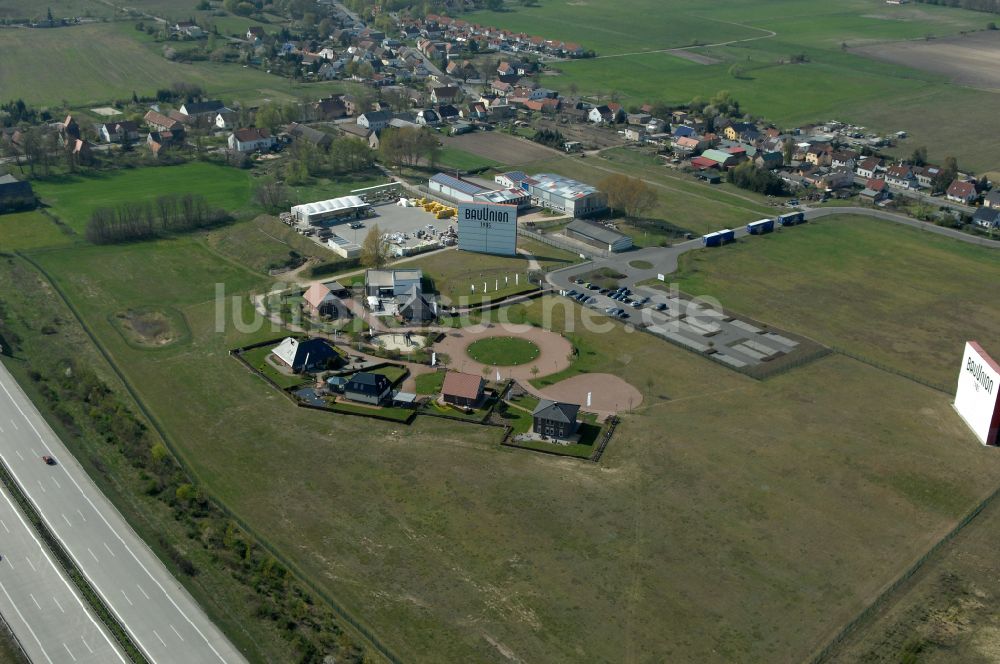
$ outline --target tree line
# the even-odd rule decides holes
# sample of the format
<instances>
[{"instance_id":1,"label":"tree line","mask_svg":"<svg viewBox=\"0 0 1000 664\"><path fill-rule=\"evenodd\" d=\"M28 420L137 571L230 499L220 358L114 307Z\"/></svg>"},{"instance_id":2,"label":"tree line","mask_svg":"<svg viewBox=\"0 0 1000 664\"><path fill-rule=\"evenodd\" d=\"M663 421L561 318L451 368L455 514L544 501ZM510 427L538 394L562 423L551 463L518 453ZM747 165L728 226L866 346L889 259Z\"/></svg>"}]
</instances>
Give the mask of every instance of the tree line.
<instances>
[{"instance_id":1,"label":"tree line","mask_svg":"<svg viewBox=\"0 0 1000 664\"><path fill-rule=\"evenodd\" d=\"M782 195L786 193L786 188L784 183L780 178L770 171L756 167L751 161L745 161L727 172L727 181L741 188L767 195Z\"/></svg>"},{"instance_id":2,"label":"tree line","mask_svg":"<svg viewBox=\"0 0 1000 664\"><path fill-rule=\"evenodd\" d=\"M380 133L379 154L385 162L396 168L403 166L414 167L423 159L432 167L436 165L441 149L440 143L435 135L428 129L407 127L401 128L387 127Z\"/></svg>"},{"instance_id":3,"label":"tree line","mask_svg":"<svg viewBox=\"0 0 1000 664\"><path fill-rule=\"evenodd\" d=\"M1000 13L1000 0L916 0L916 2L921 2L927 4L955 7L976 11L992 13Z\"/></svg>"},{"instance_id":4,"label":"tree line","mask_svg":"<svg viewBox=\"0 0 1000 664\"><path fill-rule=\"evenodd\" d=\"M149 239L165 233L185 232L218 224L230 218L227 212L218 208L211 208L203 196L168 194L159 197L154 201L124 203L114 207L102 207L93 211L85 229L85 239L96 244L108 244Z\"/></svg>"}]
</instances>

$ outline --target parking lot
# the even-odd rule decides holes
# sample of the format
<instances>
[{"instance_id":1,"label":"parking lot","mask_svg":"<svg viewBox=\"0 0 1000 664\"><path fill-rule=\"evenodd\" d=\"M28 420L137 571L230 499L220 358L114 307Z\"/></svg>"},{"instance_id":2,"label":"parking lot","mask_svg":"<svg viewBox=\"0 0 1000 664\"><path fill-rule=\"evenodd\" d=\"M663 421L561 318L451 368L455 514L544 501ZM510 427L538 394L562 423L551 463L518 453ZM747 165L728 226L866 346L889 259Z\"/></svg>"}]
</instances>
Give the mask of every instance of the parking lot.
<instances>
[{"instance_id":1,"label":"parking lot","mask_svg":"<svg viewBox=\"0 0 1000 664\"><path fill-rule=\"evenodd\" d=\"M440 219L418 207L401 207L394 203L382 203L371 207L372 215L366 218L336 223L324 229L319 229L308 224L298 223L294 226L299 232L313 231L307 236L325 247L331 232L356 245L362 245L369 230L373 225L378 225L380 230L401 255L414 252L429 243L436 243L443 240L444 245L452 241L447 238L454 230L454 220Z\"/></svg>"},{"instance_id":2,"label":"parking lot","mask_svg":"<svg viewBox=\"0 0 1000 664\"><path fill-rule=\"evenodd\" d=\"M582 282L563 293L581 304L610 316L644 328L648 332L662 337L700 353L709 354L715 359L734 368L751 367L792 352L801 344L794 340L733 317L706 303L682 298L651 287L638 287L638 293L624 287L617 290L599 289Z\"/></svg>"}]
</instances>

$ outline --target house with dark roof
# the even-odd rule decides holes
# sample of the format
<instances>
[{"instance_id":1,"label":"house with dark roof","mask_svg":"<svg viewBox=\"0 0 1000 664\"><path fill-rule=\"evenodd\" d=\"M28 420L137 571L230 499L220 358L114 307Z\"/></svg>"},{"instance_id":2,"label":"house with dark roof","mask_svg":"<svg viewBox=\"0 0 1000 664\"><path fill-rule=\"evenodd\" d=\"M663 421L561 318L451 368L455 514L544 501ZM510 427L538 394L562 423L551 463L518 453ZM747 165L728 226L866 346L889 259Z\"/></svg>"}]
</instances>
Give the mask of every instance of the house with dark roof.
<instances>
[{"instance_id":1,"label":"house with dark roof","mask_svg":"<svg viewBox=\"0 0 1000 664\"><path fill-rule=\"evenodd\" d=\"M1000 209L989 208L984 206L978 208L972 218L972 223L977 226L984 229L1000 229Z\"/></svg>"},{"instance_id":2,"label":"house with dark roof","mask_svg":"<svg viewBox=\"0 0 1000 664\"><path fill-rule=\"evenodd\" d=\"M460 88L453 86L442 86L433 88L430 95L431 102L435 104L449 104L454 102L458 99L460 92Z\"/></svg>"},{"instance_id":3,"label":"house with dark roof","mask_svg":"<svg viewBox=\"0 0 1000 664\"><path fill-rule=\"evenodd\" d=\"M330 361L338 359L339 355L325 340L318 338L300 340L293 337L287 337L271 351L271 355L277 363L288 368L297 373L326 368Z\"/></svg>"},{"instance_id":4,"label":"house with dark roof","mask_svg":"<svg viewBox=\"0 0 1000 664\"><path fill-rule=\"evenodd\" d=\"M485 380L480 376L453 371L449 371L446 375L441 388L442 399L447 403L466 408L474 408L482 399L484 392Z\"/></svg>"},{"instance_id":5,"label":"house with dark roof","mask_svg":"<svg viewBox=\"0 0 1000 664\"><path fill-rule=\"evenodd\" d=\"M139 138L139 127L134 121L121 121L117 122L100 124L99 135L104 142L109 143L136 142Z\"/></svg>"},{"instance_id":6,"label":"house with dark roof","mask_svg":"<svg viewBox=\"0 0 1000 664\"><path fill-rule=\"evenodd\" d=\"M429 302L423 294L415 291L407 295L398 297L397 313L403 321L413 324L428 323L436 319L437 316L433 304Z\"/></svg>"},{"instance_id":7,"label":"house with dark roof","mask_svg":"<svg viewBox=\"0 0 1000 664\"><path fill-rule=\"evenodd\" d=\"M988 208L995 209L1000 209L1000 186L994 186L992 190L986 194L983 205Z\"/></svg>"},{"instance_id":8,"label":"house with dark roof","mask_svg":"<svg viewBox=\"0 0 1000 664\"><path fill-rule=\"evenodd\" d=\"M311 144L324 150L328 149L332 143L333 138L331 135L319 130L294 122L287 126L287 133L296 140L301 140Z\"/></svg>"},{"instance_id":9,"label":"house with dark roof","mask_svg":"<svg viewBox=\"0 0 1000 664\"><path fill-rule=\"evenodd\" d=\"M392 384L385 375L368 372L359 372L354 374L344 386L344 396L349 400L372 405L380 405L388 398L391 392Z\"/></svg>"},{"instance_id":10,"label":"house with dark roof","mask_svg":"<svg viewBox=\"0 0 1000 664\"><path fill-rule=\"evenodd\" d=\"M191 118L197 118L201 116L214 118L221 110L228 110L220 100L208 100L199 102L187 102L178 109L180 113Z\"/></svg>"},{"instance_id":11,"label":"house with dark roof","mask_svg":"<svg viewBox=\"0 0 1000 664\"><path fill-rule=\"evenodd\" d=\"M578 426L577 416L580 407L575 404L554 401L546 399L541 399L532 414L533 422L533 432L538 435L552 438L565 440L571 437L576 433Z\"/></svg>"},{"instance_id":12,"label":"house with dark roof","mask_svg":"<svg viewBox=\"0 0 1000 664\"><path fill-rule=\"evenodd\" d=\"M907 164L897 164L888 168L885 173L885 179L889 185L906 189L919 187L913 171L912 167Z\"/></svg>"},{"instance_id":13,"label":"house with dark roof","mask_svg":"<svg viewBox=\"0 0 1000 664\"><path fill-rule=\"evenodd\" d=\"M0 212L7 212L34 208L37 202L30 183L26 181L17 180L13 175L0 175Z\"/></svg>"},{"instance_id":14,"label":"house with dark roof","mask_svg":"<svg viewBox=\"0 0 1000 664\"><path fill-rule=\"evenodd\" d=\"M392 111L372 111L361 114L357 119L357 125L374 132L378 132L385 128L393 118Z\"/></svg>"}]
</instances>

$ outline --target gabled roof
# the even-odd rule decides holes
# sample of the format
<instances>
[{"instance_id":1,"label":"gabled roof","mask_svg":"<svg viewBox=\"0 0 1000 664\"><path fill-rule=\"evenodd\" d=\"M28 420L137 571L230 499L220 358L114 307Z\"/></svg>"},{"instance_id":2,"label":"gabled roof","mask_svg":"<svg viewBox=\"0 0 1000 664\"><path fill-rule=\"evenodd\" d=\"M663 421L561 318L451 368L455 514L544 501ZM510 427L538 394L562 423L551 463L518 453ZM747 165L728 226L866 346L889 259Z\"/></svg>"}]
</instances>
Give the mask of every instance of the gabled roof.
<instances>
[{"instance_id":1,"label":"gabled roof","mask_svg":"<svg viewBox=\"0 0 1000 664\"><path fill-rule=\"evenodd\" d=\"M270 138L270 133L267 129L261 128L242 128L234 131L233 134L239 142L243 143L248 142L267 139Z\"/></svg>"},{"instance_id":2,"label":"gabled roof","mask_svg":"<svg viewBox=\"0 0 1000 664\"><path fill-rule=\"evenodd\" d=\"M954 180L948 188L946 193L950 196L961 198L965 200L976 196L976 190L974 184L966 181Z\"/></svg>"},{"instance_id":3,"label":"gabled roof","mask_svg":"<svg viewBox=\"0 0 1000 664\"><path fill-rule=\"evenodd\" d=\"M354 374L345 386L345 391L360 392L366 394L380 394L392 385L385 375L368 372L359 372Z\"/></svg>"},{"instance_id":4,"label":"gabled roof","mask_svg":"<svg viewBox=\"0 0 1000 664\"><path fill-rule=\"evenodd\" d=\"M536 418L570 424L576 422L576 417L580 407L575 404L554 401L546 399L541 399L531 415Z\"/></svg>"},{"instance_id":5,"label":"gabled roof","mask_svg":"<svg viewBox=\"0 0 1000 664\"><path fill-rule=\"evenodd\" d=\"M478 398L483 385L484 379L480 376L453 371L449 371L446 375L442 385L441 393L444 395L473 400Z\"/></svg>"},{"instance_id":6,"label":"gabled roof","mask_svg":"<svg viewBox=\"0 0 1000 664\"><path fill-rule=\"evenodd\" d=\"M209 100L198 102L188 102L182 105L188 115L195 115L211 113L216 113L226 107L220 100Z\"/></svg>"},{"instance_id":7,"label":"gabled roof","mask_svg":"<svg viewBox=\"0 0 1000 664\"><path fill-rule=\"evenodd\" d=\"M310 305L317 308L325 302L332 301L336 299L328 287L322 283L316 282L303 294L303 300Z\"/></svg>"},{"instance_id":8,"label":"gabled roof","mask_svg":"<svg viewBox=\"0 0 1000 664\"><path fill-rule=\"evenodd\" d=\"M333 350L323 339L315 338L301 341L292 337L287 337L271 352L295 370L299 370L308 358L310 364L329 358L335 354Z\"/></svg>"}]
</instances>

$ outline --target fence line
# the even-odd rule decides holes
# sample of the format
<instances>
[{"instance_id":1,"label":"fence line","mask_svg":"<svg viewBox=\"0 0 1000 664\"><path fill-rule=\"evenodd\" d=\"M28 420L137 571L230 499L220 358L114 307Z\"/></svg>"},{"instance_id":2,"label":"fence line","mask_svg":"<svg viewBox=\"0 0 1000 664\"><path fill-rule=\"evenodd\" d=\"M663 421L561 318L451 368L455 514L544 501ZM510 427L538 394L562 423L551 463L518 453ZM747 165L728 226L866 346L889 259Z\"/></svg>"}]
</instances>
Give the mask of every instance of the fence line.
<instances>
[{"instance_id":1,"label":"fence line","mask_svg":"<svg viewBox=\"0 0 1000 664\"><path fill-rule=\"evenodd\" d=\"M999 486L977 505L957 524L880 593L870 604L859 612L854 618L841 628L835 636L809 660L813 664L822 664L836 650L839 645L863 623L869 619L882 605L932 557L945 545L949 543L1000 495Z\"/></svg>"},{"instance_id":2,"label":"fence line","mask_svg":"<svg viewBox=\"0 0 1000 664\"><path fill-rule=\"evenodd\" d=\"M952 391L944 387L932 383L914 375L905 372L838 347L831 347L835 352L885 372L890 373L932 389L946 394L951 395Z\"/></svg>"}]
</instances>

